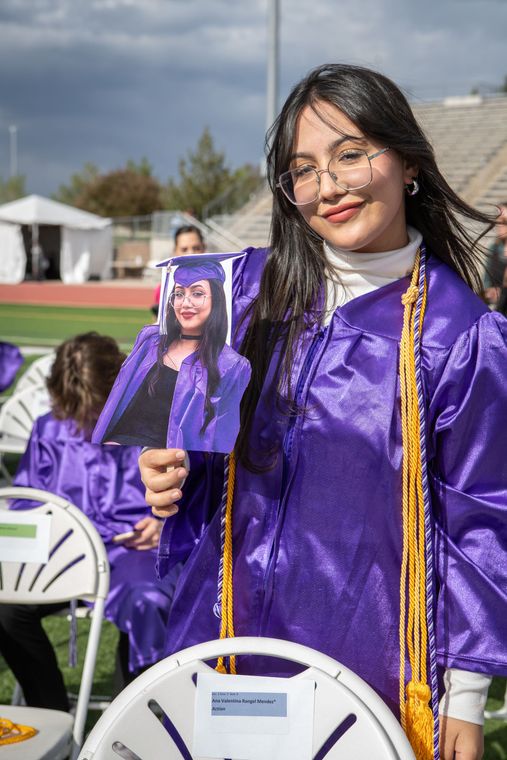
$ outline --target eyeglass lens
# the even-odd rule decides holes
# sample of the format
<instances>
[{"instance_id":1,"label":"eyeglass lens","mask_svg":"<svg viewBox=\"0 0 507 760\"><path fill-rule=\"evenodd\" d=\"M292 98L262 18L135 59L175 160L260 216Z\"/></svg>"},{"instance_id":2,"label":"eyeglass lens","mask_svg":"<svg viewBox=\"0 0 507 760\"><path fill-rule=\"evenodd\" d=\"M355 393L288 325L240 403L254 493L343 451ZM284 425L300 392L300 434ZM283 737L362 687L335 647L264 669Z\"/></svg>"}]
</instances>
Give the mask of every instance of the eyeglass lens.
<instances>
[{"instance_id":1,"label":"eyeglass lens","mask_svg":"<svg viewBox=\"0 0 507 760\"><path fill-rule=\"evenodd\" d=\"M345 190L359 189L368 185L372 179L372 172L370 160L366 152L362 151L347 151L332 158L328 166L328 171L334 183ZM303 205L315 201L319 195L320 177L323 172L318 172L314 167L302 166L281 175L280 182L282 189L290 201L298 205Z\"/></svg>"},{"instance_id":2,"label":"eyeglass lens","mask_svg":"<svg viewBox=\"0 0 507 760\"><path fill-rule=\"evenodd\" d=\"M192 306L196 308L200 308L204 305L206 298L206 294L197 293L193 293L189 295L185 295L184 293L176 292L171 294L170 298L170 302L173 308L181 308L186 300Z\"/></svg>"}]
</instances>

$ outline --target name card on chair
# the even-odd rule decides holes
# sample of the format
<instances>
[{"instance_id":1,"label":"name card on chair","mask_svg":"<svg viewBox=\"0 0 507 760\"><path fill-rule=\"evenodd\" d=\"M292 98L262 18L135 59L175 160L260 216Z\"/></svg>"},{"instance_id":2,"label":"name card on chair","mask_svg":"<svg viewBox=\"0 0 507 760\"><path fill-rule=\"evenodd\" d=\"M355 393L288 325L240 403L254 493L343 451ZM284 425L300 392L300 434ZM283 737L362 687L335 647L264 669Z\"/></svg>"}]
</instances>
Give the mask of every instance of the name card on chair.
<instances>
[{"instance_id":1,"label":"name card on chair","mask_svg":"<svg viewBox=\"0 0 507 760\"><path fill-rule=\"evenodd\" d=\"M229 758L233 760L265 760L272 757L278 760L312 760L315 681L284 678L227 675L216 673L199 673L197 679L194 725L194 737L193 754L200 758Z\"/></svg>"},{"instance_id":2,"label":"name card on chair","mask_svg":"<svg viewBox=\"0 0 507 760\"><path fill-rule=\"evenodd\" d=\"M7 561L45 564L48 560L50 536L51 515L34 514L29 510L23 512L14 510L10 511L2 510L0 514L0 561Z\"/></svg>"}]
</instances>

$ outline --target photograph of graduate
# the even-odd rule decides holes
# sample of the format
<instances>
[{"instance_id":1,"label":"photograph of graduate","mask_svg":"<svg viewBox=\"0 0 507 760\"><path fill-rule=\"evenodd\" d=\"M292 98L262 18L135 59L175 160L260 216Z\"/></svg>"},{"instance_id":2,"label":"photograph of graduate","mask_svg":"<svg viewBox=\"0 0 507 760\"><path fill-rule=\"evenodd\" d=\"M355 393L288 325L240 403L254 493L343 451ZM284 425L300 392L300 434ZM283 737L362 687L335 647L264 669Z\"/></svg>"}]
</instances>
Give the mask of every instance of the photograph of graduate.
<instances>
[{"instance_id":1,"label":"photograph of graduate","mask_svg":"<svg viewBox=\"0 0 507 760\"><path fill-rule=\"evenodd\" d=\"M228 346L231 277L227 277L221 262L234 258L239 254L200 254L170 259L161 265L173 265L166 277L159 325L146 326L138 336L132 352L122 366L108 400L94 430L93 442L148 446L157 448L174 447L190 450L228 453L233 449L239 428L239 405L250 378L250 362Z\"/></svg>"}]
</instances>

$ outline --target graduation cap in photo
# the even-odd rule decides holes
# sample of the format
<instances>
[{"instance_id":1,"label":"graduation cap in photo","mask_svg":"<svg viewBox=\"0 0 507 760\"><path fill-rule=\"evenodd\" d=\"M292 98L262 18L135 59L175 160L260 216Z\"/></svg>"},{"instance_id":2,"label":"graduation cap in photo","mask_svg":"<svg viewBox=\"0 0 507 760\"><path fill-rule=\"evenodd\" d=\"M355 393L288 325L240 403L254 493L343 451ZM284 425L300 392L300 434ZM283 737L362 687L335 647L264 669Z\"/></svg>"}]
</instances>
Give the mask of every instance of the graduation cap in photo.
<instances>
[{"instance_id":1,"label":"graduation cap in photo","mask_svg":"<svg viewBox=\"0 0 507 760\"><path fill-rule=\"evenodd\" d=\"M247 252L234 252L232 253L204 253L175 256L158 263L156 267L165 267L167 271L163 286L159 312L160 316L160 334L166 334L166 321L164 317L167 307L167 303L172 287L175 283L184 287L189 287L197 281L215 279L224 284L226 280L226 273L221 263L245 256Z\"/></svg>"}]
</instances>

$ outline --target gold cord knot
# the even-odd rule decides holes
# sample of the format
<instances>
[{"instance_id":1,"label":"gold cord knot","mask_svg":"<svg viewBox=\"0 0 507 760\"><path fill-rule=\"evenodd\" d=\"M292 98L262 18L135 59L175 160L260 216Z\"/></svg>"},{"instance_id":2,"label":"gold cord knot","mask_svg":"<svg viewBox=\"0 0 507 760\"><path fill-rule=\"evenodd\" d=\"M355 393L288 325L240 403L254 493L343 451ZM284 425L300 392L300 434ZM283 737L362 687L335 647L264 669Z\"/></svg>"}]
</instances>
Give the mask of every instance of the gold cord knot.
<instances>
[{"instance_id":1,"label":"gold cord knot","mask_svg":"<svg viewBox=\"0 0 507 760\"><path fill-rule=\"evenodd\" d=\"M423 703L429 703L431 696L431 691L429 685L419 682L410 681L406 686L407 694L408 699L415 699Z\"/></svg>"},{"instance_id":2,"label":"gold cord knot","mask_svg":"<svg viewBox=\"0 0 507 760\"><path fill-rule=\"evenodd\" d=\"M401 298L401 301L404 306L413 303L417 300L418 294L418 287L415 285L410 285L405 293L404 292Z\"/></svg>"}]
</instances>

